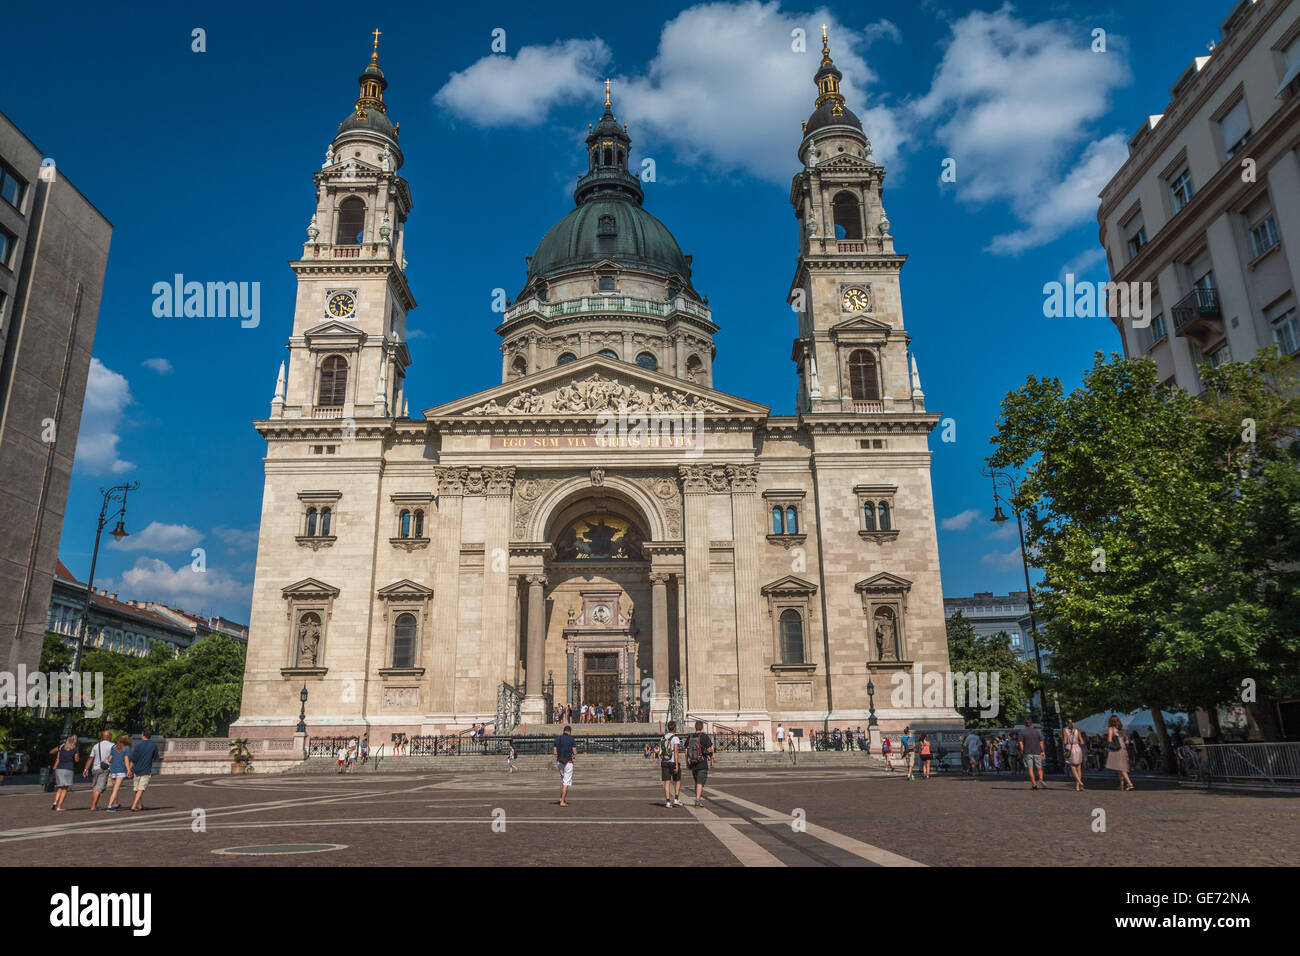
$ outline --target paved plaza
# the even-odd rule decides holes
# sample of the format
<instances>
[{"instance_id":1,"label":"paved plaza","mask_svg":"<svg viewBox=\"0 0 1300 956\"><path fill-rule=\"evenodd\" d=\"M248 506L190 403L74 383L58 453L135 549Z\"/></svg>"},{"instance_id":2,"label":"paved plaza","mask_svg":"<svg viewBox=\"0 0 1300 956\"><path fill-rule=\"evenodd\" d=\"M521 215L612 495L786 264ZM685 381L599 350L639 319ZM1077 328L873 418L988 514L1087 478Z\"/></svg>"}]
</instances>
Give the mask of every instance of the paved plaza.
<instances>
[{"instance_id":1,"label":"paved plaza","mask_svg":"<svg viewBox=\"0 0 1300 956\"><path fill-rule=\"evenodd\" d=\"M949 775L927 781L861 768L723 768L713 772L704 808L695 808L688 784L684 808L665 809L656 763L642 770L578 768L568 808L558 807L558 780L550 773L499 774L450 768L426 773L227 777L154 777L145 812L88 813L90 790L80 779L61 814L49 810L50 797L35 786L0 787L0 843L9 865L84 866L87 860L119 865L454 865L933 866L1042 864L1120 866L1215 865L1300 865L1300 798L1287 795L1207 792L1140 777L1135 792L1119 793L1108 776L1091 778L1090 790L1077 794L1061 779L1051 780L1047 791L1032 792L1023 777L989 776L976 780ZM1106 832L1093 832L1096 809L1105 810Z\"/></svg>"}]
</instances>

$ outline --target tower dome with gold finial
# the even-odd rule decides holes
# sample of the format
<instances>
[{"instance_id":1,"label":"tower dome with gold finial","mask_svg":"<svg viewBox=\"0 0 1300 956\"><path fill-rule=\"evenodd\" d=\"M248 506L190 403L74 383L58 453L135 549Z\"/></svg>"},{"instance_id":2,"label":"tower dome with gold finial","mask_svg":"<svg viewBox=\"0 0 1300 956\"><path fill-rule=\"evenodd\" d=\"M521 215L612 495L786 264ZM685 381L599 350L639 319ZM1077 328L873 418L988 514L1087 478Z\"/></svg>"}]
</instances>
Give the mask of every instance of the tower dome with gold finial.
<instances>
[{"instance_id":1,"label":"tower dome with gold finial","mask_svg":"<svg viewBox=\"0 0 1300 956\"><path fill-rule=\"evenodd\" d=\"M845 126L861 131L863 127L860 119L846 107L844 97L839 89L842 75L831 58L825 24L822 28L823 49L820 67L814 78L818 91L814 110L804 125L805 138L826 127Z\"/></svg>"},{"instance_id":2,"label":"tower dome with gold finial","mask_svg":"<svg viewBox=\"0 0 1300 956\"><path fill-rule=\"evenodd\" d=\"M359 135L363 138L379 138L394 152L395 168L401 165L402 159L398 141L398 131L387 115L387 107L383 100L387 82L378 60L378 42L382 32L377 29L373 33L374 40L370 61L358 79L360 91L352 111L339 126L335 141L336 145L346 137Z\"/></svg>"}]
</instances>

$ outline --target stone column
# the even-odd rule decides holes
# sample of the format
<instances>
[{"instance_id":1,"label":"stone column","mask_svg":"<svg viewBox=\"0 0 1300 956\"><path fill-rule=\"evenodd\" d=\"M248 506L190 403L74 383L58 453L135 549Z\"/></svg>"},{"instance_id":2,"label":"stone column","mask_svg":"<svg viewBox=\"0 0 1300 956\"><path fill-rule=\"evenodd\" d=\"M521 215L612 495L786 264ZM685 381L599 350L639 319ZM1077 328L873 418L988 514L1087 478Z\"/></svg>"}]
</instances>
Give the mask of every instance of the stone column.
<instances>
[{"instance_id":1,"label":"stone column","mask_svg":"<svg viewBox=\"0 0 1300 956\"><path fill-rule=\"evenodd\" d=\"M652 662L653 690L650 706L650 719L654 721L665 719L669 711L670 687L668 648L667 586L669 574L662 571L652 571L649 576L652 587Z\"/></svg>"},{"instance_id":2,"label":"stone column","mask_svg":"<svg viewBox=\"0 0 1300 956\"><path fill-rule=\"evenodd\" d=\"M539 370L538 363L538 335L535 333L529 333L527 337L528 351L528 355L527 360L529 373L535 372Z\"/></svg>"},{"instance_id":3,"label":"stone column","mask_svg":"<svg viewBox=\"0 0 1300 956\"><path fill-rule=\"evenodd\" d=\"M763 669L764 647L760 609L756 519L758 465L735 465L726 468L731 487L736 619L738 654L738 711L766 710Z\"/></svg>"},{"instance_id":4,"label":"stone column","mask_svg":"<svg viewBox=\"0 0 1300 956\"><path fill-rule=\"evenodd\" d=\"M526 580L528 587L528 626L526 692L521 708L521 719L534 724L548 723L551 718L545 714L546 709L544 695L545 673L545 647L546 627L544 589L547 579L542 573L528 574Z\"/></svg>"}]
</instances>

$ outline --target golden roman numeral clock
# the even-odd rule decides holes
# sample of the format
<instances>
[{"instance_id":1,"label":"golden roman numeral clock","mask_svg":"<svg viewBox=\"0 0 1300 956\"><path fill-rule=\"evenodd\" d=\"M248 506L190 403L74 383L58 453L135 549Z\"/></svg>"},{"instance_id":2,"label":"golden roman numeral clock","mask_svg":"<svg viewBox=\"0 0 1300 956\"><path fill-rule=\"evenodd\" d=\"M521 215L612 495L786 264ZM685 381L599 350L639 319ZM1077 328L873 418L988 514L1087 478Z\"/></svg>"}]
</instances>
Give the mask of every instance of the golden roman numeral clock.
<instances>
[{"instance_id":1,"label":"golden roman numeral clock","mask_svg":"<svg viewBox=\"0 0 1300 956\"><path fill-rule=\"evenodd\" d=\"M356 309L356 302L355 297L351 292L341 291L330 294L327 300L327 311L330 316L337 318L344 318L354 316Z\"/></svg>"}]
</instances>

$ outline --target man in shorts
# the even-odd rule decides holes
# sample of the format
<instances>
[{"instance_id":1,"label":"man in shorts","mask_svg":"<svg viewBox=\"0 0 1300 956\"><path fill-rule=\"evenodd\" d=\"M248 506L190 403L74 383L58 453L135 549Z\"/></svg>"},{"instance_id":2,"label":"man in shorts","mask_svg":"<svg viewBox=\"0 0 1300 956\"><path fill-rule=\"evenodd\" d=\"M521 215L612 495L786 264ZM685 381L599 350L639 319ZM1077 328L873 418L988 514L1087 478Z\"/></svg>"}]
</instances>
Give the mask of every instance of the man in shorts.
<instances>
[{"instance_id":1,"label":"man in shorts","mask_svg":"<svg viewBox=\"0 0 1300 956\"><path fill-rule=\"evenodd\" d=\"M675 734L676 728L676 721L669 721L661 745L660 759L661 765L661 778L666 798L665 808L680 807L681 767L679 756L680 742Z\"/></svg>"},{"instance_id":2,"label":"man in shorts","mask_svg":"<svg viewBox=\"0 0 1300 956\"><path fill-rule=\"evenodd\" d=\"M1045 754L1043 736L1040 730L1034 728L1031 718L1026 717L1024 721L1024 729L1020 730L1019 749L1021 758L1027 770L1032 790L1046 789L1043 777L1043 768ZM1035 770L1037 770L1037 783L1035 783Z\"/></svg>"},{"instance_id":3,"label":"man in shorts","mask_svg":"<svg viewBox=\"0 0 1300 956\"><path fill-rule=\"evenodd\" d=\"M133 778L134 800L130 810L134 812L143 810L142 799L149 784L152 773L152 765L158 754L157 746L151 739L152 733L147 729L142 731L141 740L134 748L131 755L131 772L127 775Z\"/></svg>"},{"instance_id":4,"label":"man in shorts","mask_svg":"<svg viewBox=\"0 0 1300 956\"><path fill-rule=\"evenodd\" d=\"M714 750L711 738L704 730L704 722L698 719L695 723L695 733L687 745L688 766L691 770L696 789L695 806L699 807L703 805L702 791L707 781L708 773L713 761ZM697 754L694 760L691 759L693 752Z\"/></svg>"},{"instance_id":5,"label":"man in shorts","mask_svg":"<svg viewBox=\"0 0 1300 956\"><path fill-rule=\"evenodd\" d=\"M571 734L571 726L565 725L562 734L556 738L553 747L553 753L556 757L557 763L557 770L561 776L562 786L559 806L564 807L568 805L566 801L568 791L572 783L576 740Z\"/></svg>"},{"instance_id":6,"label":"man in shorts","mask_svg":"<svg viewBox=\"0 0 1300 956\"><path fill-rule=\"evenodd\" d=\"M109 763L113 749L110 730L104 730L101 741L95 744L87 756L83 771L83 778L89 777L93 773L92 799L91 812L95 811L98 807L98 803L107 786L109 778Z\"/></svg>"}]
</instances>

